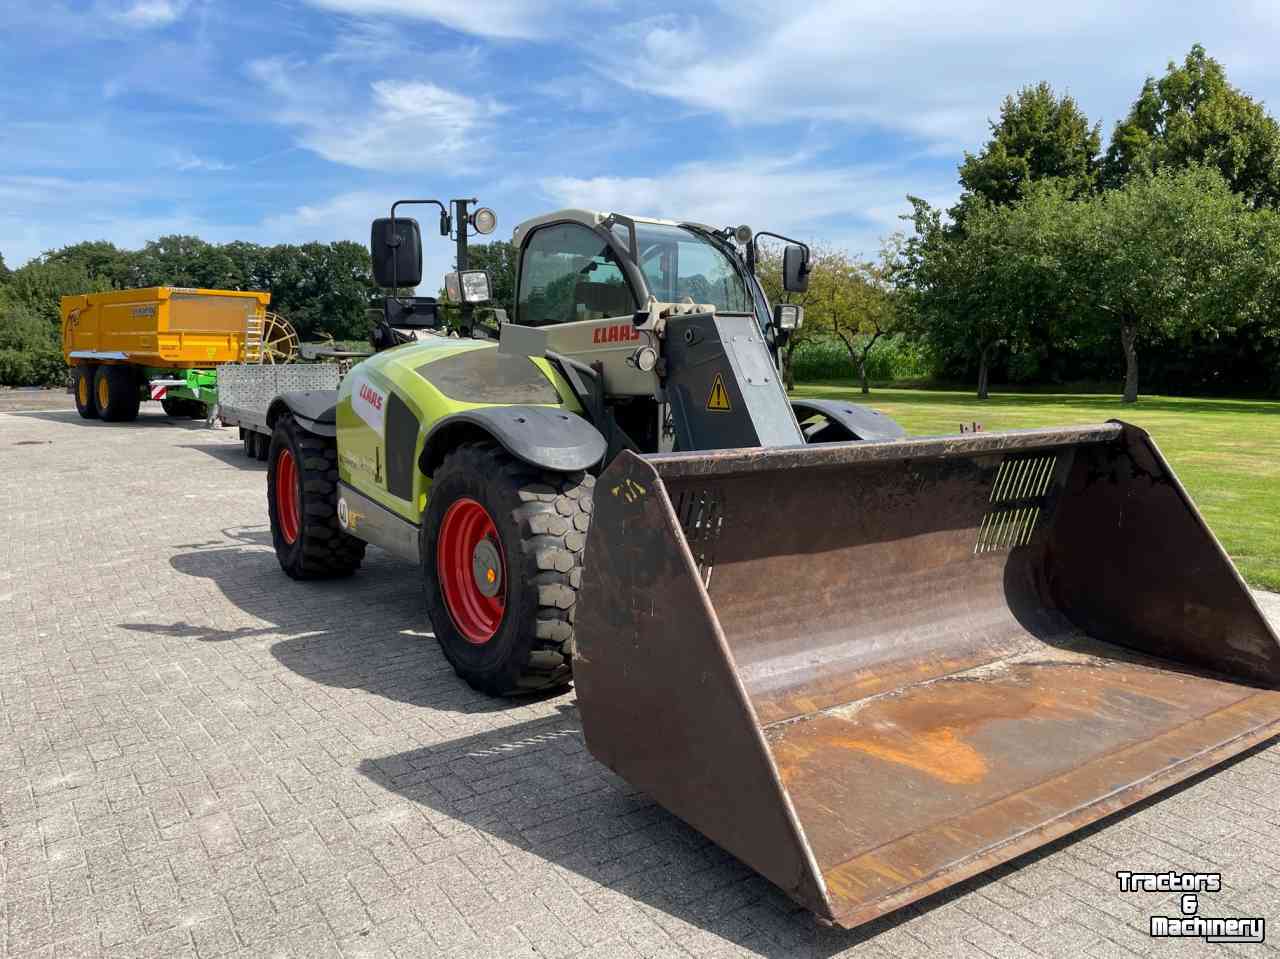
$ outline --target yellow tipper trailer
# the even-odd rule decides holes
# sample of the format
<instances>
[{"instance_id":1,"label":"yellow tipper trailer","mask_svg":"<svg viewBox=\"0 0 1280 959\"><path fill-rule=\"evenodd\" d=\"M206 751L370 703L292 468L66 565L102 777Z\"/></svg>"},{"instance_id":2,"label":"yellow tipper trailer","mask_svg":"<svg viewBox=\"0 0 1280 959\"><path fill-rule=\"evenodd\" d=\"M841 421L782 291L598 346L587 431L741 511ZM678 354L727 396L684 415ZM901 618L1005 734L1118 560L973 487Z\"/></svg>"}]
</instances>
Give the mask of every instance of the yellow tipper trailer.
<instances>
[{"instance_id":1,"label":"yellow tipper trailer","mask_svg":"<svg viewBox=\"0 0 1280 959\"><path fill-rule=\"evenodd\" d=\"M244 362L247 350L259 346L270 293L165 287L153 287L62 297L61 302L63 352L72 369L77 408L83 417L126 421L136 417L142 396L163 401L167 413L202 416L214 398L216 364Z\"/></svg>"}]
</instances>

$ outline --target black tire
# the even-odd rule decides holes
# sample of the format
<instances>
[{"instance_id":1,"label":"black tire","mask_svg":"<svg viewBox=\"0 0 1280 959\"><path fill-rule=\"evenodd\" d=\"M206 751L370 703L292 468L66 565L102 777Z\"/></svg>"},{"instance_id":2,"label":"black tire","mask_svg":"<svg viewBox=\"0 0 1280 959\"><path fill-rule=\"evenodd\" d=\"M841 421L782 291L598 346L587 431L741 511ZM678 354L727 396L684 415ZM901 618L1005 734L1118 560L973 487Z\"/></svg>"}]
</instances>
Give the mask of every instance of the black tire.
<instances>
[{"instance_id":1,"label":"black tire","mask_svg":"<svg viewBox=\"0 0 1280 959\"><path fill-rule=\"evenodd\" d=\"M95 370L93 366L81 364L75 367L73 374L73 390L75 397L77 411L83 419L98 419L99 415L94 384Z\"/></svg>"},{"instance_id":2,"label":"black tire","mask_svg":"<svg viewBox=\"0 0 1280 959\"><path fill-rule=\"evenodd\" d=\"M188 413L187 401L180 398L175 398L166 397L161 400L162 411L168 416L175 417L185 417Z\"/></svg>"},{"instance_id":3,"label":"black tire","mask_svg":"<svg viewBox=\"0 0 1280 959\"><path fill-rule=\"evenodd\" d=\"M239 430L243 451L245 456L251 458L256 457L256 441L254 432L241 427Z\"/></svg>"},{"instance_id":4,"label":"black tire","mask_svg":"<svg viewBox=\"0 0 1280 959\"><path fill-rule=\"evenodd\" d=\"M125 365L100 365L95 374L95 395L101 419L110 422L123 422L135 420L138 415L140 403L139 386L136 374L132 367Z\"/></svg>"},{"instance_id":5,"label":"black tire","mask_svg":"<svg viewBox=\"0 0 1280 959\"><path fill-rule=\"evenodd\" d=\"M253 454L259 461L267 461L270 454L271 438L263 434L251 432L251 436L253 436L254 449Z\"/></svg>"},{"instance_id":6,"label":"black tire","mask_svg":"<svg viewBox=\"0 0 1280 959\"><path fill-rule=\"evenodd\" d=\"M346 533L340 526L337 513L338 473L336 440L308 433L298 426L292 416L285 415L277 423L269 444L268 505L273 541L280 566L291 578L302 580L328 578L351 575L362 564L366 546L364 542ZM282 523L277 478L282 458L287 452L297 470L294 491L299 508L294 539L290 541L286 524Z\"/></svg>"},{"instance_id":7,"label":"black tire","mask_svg":"<svg viewBox=\"0 0 1280 959\"><path fill-rule=\"evenodd\" d=\"M185 415L190 419L197 420L202 420L207 418L208 412L207 404L192 400L186 401ZM259 457L264 459L266 457Z\"/></svg>"},{"instance_id":8,"label":"black tire","mask_svg":"<svg viewBox=\"0 0 1280 959\"><path fill-rule=\"evenodd\" d=\"M588 474L545 472L518 461L492 443L476 442L463 444L448 454L435 472L420 543L429 615L444 654L460 677L476 689L494 696L527 693L563 687L570 681L574 648L573 625L595 477ZM469 643L456 624L445 601L436 560L441 524L451 505L466 497L482 505L496 528L506 568L502 617L491 638L481 644Z\"/></svg>"}]
</instances>

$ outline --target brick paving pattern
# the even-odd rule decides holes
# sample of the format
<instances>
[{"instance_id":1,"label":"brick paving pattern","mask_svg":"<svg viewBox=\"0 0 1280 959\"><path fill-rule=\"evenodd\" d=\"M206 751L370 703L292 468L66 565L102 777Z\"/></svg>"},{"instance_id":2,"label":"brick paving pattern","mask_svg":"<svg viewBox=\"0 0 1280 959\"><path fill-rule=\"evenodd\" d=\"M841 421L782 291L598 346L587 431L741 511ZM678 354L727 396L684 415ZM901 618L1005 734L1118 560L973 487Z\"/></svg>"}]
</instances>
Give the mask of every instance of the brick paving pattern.
<instances>
[{"instance_id":1,"label":"brick paving pattern","mask_svg":"<svg viewBox=\"0 0 1280 959\"><path fill-rule=\"evenodd\" d=\"M233 432L162 417L151 403L133 426L83 422L67 411L0 413L0 906L0 958L104 956L502 957L851 956L1089 957L1274 955L1280 935L1261 947L1153 941L1144 932L1148 914L1177 914L1176 895L1119 895L1116 869L1222 871L1226 889L1203 897L1204 915L1262 915L1280 923L1280 749L1274 742L1175 793L852 933L823 928L765 881L609 773L585 752L573 694L526 702L490 702L456 680L429 636L416 569L372 549L366 567L347 583L299 584L277 569L265 523L264 465L243 457Z\"/></svg>"}]
</instances>

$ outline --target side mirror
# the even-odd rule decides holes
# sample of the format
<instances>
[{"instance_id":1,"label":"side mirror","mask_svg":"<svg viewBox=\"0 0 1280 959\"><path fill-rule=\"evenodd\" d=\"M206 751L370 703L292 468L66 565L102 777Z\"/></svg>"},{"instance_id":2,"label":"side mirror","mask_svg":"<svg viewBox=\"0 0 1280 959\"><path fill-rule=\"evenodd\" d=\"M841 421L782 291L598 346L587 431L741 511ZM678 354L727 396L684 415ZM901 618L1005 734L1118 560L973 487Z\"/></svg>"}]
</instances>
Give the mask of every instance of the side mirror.
<instances>
[{"instance_id":1,"label":"side mirror","mask_svg":"<svg viewBox=\"0 0 1280 959\"><path fill-rule=\"evenodd\" d=\"M416 220L397 216L393 233L391 218L380 218L373 221L371 229L370 249L374 279L378 286L388 288L406 288L418 286L421 281L423 262L420 229Z\"/></svg>"},{"instance_id":2,"label":"side mirror","mask_svg":"<svg viewBox=\"0 0 1280 959\"><path fill-rule=\"evenodd\" d=\"M789 244L784 248L783 265L783 286L785 291L796 293L807 292L809 279L809 272L808 253L806 249L797 244Z\"/></svg>"},{"instance_id":3,"label":"side mirror","mask_svg":"<svg viewBox=\"0 0 1280 959\"><path fill-rule=\"evenodd\" d=\"M777 329L783 331L792 331L800 328L803 323L803 307L796 304L779 303L774 305L774 324Z\"/></svg>"},{"instance_id":4,"label":"side mirror","mask_svg":"<svg viewBox=\"0 0 1280 959\"><path fill-rule=\"evenodd\" d=\"M452 272L445 275L445 289L447 299L451 302L475 305L490 302L492 285L488 272L483 270L467 270L459 272Z\"/></svg>"}]
</instances>

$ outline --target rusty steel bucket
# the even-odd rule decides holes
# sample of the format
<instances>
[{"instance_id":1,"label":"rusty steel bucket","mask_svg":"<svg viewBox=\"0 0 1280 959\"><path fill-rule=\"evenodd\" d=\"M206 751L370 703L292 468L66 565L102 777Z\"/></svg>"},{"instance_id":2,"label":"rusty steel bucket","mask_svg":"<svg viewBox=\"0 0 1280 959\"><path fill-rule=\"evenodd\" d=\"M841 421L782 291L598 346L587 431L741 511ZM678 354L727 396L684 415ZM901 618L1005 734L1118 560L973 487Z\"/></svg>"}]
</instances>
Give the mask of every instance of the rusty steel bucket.
<instances>
[{"instance_id":1,"label":"rusty steel bucket","mask_svg":"<svg viewBox=\"0 0 1280 959\"><path fill-rule=\"evenodd\" d=\"M1109 425L780 449L618 457L598 481L577 618L575 676L587 746L599 760L833 924L855 926L1064 835L1280 733L1280 641L1149 436L1130 425Z\"/></svg>"}]
</instances>

